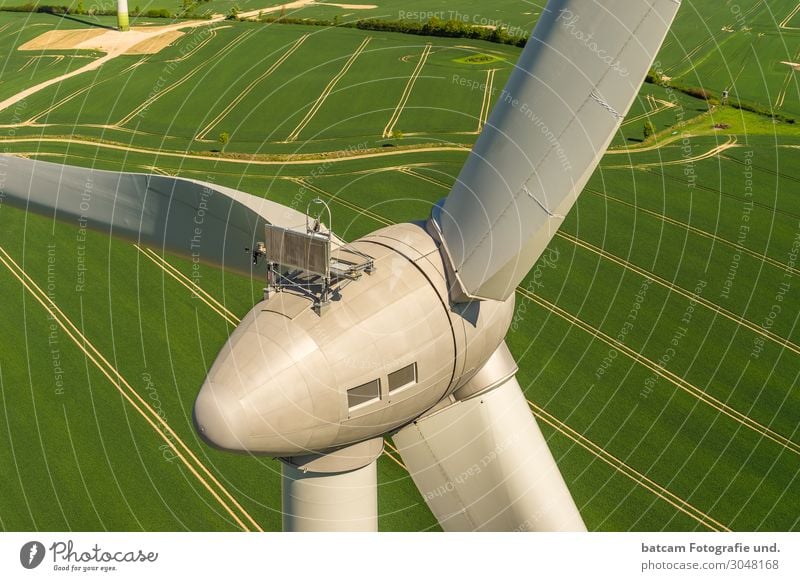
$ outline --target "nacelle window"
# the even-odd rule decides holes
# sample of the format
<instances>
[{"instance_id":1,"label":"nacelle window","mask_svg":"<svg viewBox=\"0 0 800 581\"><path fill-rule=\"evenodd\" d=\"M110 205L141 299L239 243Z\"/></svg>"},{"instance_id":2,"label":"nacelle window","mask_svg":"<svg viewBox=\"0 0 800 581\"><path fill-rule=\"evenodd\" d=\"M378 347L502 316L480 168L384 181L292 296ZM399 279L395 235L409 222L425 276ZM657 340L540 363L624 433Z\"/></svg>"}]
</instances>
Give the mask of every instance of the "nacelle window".
<instances>
[{"instance_id":1,"label":"nacelle window","mask_svg":"<svg viewBox=\"0 0 800 581\"><path fill-rule=\"evenodd\" d=\"M389 391L391 393L415 383L417 383L417 363L413 363L387 375Z\"/></svg>"},{"instance_id":2,"label":"nacelle window","mask_svg":"<svg viewBox=\"0 0 800 581\"><path fill-rule=\"evenodd\" d=\"M352 409L366 403L380 399L380 380L377 379L348 390L347 392L349 409Z\"/></svg>"}]
</instances>

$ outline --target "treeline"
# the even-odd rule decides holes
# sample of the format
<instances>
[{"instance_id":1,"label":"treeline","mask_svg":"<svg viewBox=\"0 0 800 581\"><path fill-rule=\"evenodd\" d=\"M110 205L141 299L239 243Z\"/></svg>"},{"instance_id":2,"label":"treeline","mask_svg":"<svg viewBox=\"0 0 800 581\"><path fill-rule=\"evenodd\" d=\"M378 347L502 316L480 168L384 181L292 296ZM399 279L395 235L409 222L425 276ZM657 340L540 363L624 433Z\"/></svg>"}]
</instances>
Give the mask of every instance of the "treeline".
<instances>
[{"instance_id":1,"label":"treeline","mask_svg":"<svg viewBox=\"0 0 800 581\"><path fill-rule=\"evenodd\" d=\"M435 17L424 22L403 20L395 21L375 19L358 20L355 24L356 28L367 30L393 32L418 35L479 40L520 47L524 47L527 41L527 36L511 36L503 26L489 28L471 25L458 20L442 20Z\"/></svg>"},{"instance_id":2,"label":"treeline","mask_svg":"<svg viewBox=\"0 0 800 581\"><path fill-rule=\"evenodd\" d=\"M795 118L777 112L759 103L737 100L728 99L726 104L734 108L751 112L769 117L777 121L789 124L793 124L796 122Z\"/></svg>"},{"instance_id":3,"label":"treeline","mask_svg":"<svg viewBox=\"0 0 800 581\"><path fill-rule=\"evenodd\" d=\"M648 73L645 80L647 83L654 84L677 91L697 99L705 101L711 104L718 105L722 103L722 95L717 96L710 91L704 88L693 86L684 85L680 83L665 79L663 75L651 69ZM736 109L748 111L753 113L771 118L777 121L792 124L796 122L795 118L787 116L759 103L745 100L735 99L728 97L724 104Z\"/></svg>"},{"instance_id":4,"label":"treeline","mask_svg":"<svg viewBox=\"0 0 800 581\"><path fill-rule=\"evenodd\" d=\"M155 18L162 18L173 19L177 17L177 14L171 13L167 8L154 9L150 9L142 12L137 5L134 9L129 12L129 15L134 18L138 17ZM117 14L115 10L113 14Z\"/></svg>"},{"instance_id":5,"label":"treeline","mask_svg":"<svg viewBox=\"0 0 800 581\"><path fill-rule=\"evenodd\" d=\"M44 5L28 3L28 4L13 6L0 6L0 11L9 12L32 13L45 13L62 15L77 13L66 6L48 5ZM97 14L102 15L116 15L116 10L111 11L98 11Z\"/></svg>"},{"instance_id":6,"label":"treeline","mask_svg":"<svg viewBox=\"0 0 800 581\"><path fill-rule=\"evenodd\" d=\"M268 23L283 24L295 24L315 26L355 28L365 30L451 38L461 38L486 41L520 47L524 47L527 41L527 36L512 36L504 26L492 28L471 25L458 20L444 20L437 18L432 18L426 21L367 19L351 22L340 22L338 18L330 20L307 18L296 18L281 16L273 17L260 16L257 21Z\"/></svg>"}]
</instances>

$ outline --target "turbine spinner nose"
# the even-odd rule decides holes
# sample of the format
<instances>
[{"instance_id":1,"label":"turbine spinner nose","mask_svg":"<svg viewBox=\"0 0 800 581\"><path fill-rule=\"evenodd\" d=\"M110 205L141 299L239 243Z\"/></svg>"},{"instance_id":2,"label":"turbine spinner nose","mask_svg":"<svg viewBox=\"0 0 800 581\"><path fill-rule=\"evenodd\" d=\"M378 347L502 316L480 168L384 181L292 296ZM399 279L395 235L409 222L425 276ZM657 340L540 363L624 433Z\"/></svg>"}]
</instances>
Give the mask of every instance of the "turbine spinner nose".
<instances>
[{"instance_id":1,"label":"turbine spinner nose","mask_svg":"<svg viewBox=\"0 0 800 581\"><path fill-rule=\"evenodd\" d=\"M213 446L234 451L245 451L279 457L308 453L308 445L330 447L334 436L338 433L341 416L342 393L338 390L328 364L318 345L301 323L271 309L278 308L264 301L255 306L233 333L213 364L197 397L194 409L195 429ZM303 308L312 326L319 318L311 309L311 300L300 297ZM283 301L290 298L280 296L273 299Z\"/></svg>"},{"instance_id":2,"label":"turbine spinner nose","mask_svg":"<svg viewBox=\"0 0 800 581\"><path fill-rule=\"evenodd\" d=\"M238 397L222 386L206 381L200 391L195 402L193 416L196 430L205 441L216 447L228 450L241 451L247 449L248 432L245 411L240 402Z\"/></svg>"}]
</instances>

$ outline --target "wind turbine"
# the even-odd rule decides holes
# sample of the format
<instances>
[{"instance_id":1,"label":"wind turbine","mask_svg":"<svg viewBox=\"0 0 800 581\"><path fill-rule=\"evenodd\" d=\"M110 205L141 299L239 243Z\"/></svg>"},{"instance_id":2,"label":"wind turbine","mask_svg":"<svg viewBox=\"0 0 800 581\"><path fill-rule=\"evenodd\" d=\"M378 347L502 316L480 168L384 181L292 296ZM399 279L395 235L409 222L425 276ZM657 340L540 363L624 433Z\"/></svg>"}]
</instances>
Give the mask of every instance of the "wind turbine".
<instances>
[{"instance_id":1,"label":"wind turbine","mask_svg":"<svg viewBox=\"0 0 800 581\"><path fill-rule=\"evenodd\" d=\"M129 25L128 4L127 0L117 0L117 13L118 31L129 31Z\"/></svg>"},{"instance_id":2,"label":"wind turbine","mask_svg":"<svg viewBox=\"0 0 800 581\"><path fill-rule=\"evenodd\" d=\"M4 199L64 220L80 219L108 233L253 276L268 276L265 296L235 329L210 370L194 404L194 422L203 439L220 448L281 458L284 530L377 530L377 459L389 433L420 492L444 530L585 530L584 523L515 379L517 367L504 342L514 311L514 290L537 261L581 192L627 113L679 7L679 0L551 0L547 5L507 85L448 197L437 204L426 221L389 226L346 245L317 219L239 191L187 179L96 171L10 157ZM252 261L241 254L244 247L251 249Z\"/></svg>"}]
</instances>

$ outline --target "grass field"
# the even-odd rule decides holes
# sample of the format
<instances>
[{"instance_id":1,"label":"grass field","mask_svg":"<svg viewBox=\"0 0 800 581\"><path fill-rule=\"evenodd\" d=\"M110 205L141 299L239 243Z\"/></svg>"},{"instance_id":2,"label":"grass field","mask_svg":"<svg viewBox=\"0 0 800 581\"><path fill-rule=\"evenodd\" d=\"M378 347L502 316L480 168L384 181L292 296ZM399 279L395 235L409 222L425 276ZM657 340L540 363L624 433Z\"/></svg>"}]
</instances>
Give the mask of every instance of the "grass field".
<instances>
[{"instance_id":1,"label":"grass field","mask_svg":"<svg viewBox=\"0 0 800 581\"><path fill-rule=\"evenodd\" d=\"M781 61L796 62L798 49L796 41L797 30L786 28L784 21L798 5L794 0L779 0L774 2L725 3L725 7L718 10L708 10L706 4L699 2L685 3L659 56L660 67L666 75L685 84L702 87L718 95L727 88L733 98L760 104L768 109L783 110L799 114L797 79L793 70ZM691 37L681 35L681 30L687 30L691 26L702 32Z\"/></svg>"},{"instance_id":2,"label":"grass field","mask_svg":"<svg viewBox=\"0 0 800 581\"><path fill-rule=\"evenodd\" d=\"M714 107L672 89L646 84L601 165L549 250L549 266L539 265L518 289L515 324L507 340L520 365L519 379L590 530L800 530L799 266L800 230L800 134L795 125L729 107ZM31 95L19 106L0 111L0 143L6 151L83 166L174 174L228 185L302 209L316 194L330 201L337 233L350 241L390 223L424 218L453 183L490 103L497 99L520 50L491 43L317 27L222 22L192 31L156 55L117 57L96 70ZM198 441L191 423L191 405L208 368L236 321L260 298L262 283L202 267L202 296L153 255L132 245L0 205L0 318L6 331L0 338L0 430L9 445L0 447L0 466L8 478L8 492L0 497L0 527L4 530L279 530L281 480L275 460L218 453ZM798 19L781 24L797 4L789 1L741 3L740 7L686 0L659 60L662 71L676 81L721 93L793 115L798 103L797 78L775 62L792 58ZM49 16L0 13L0 44L4 49L0 98L73 69L92 54L46 55L35 61L13 49L43 30L81 25ZM397 458L389 448L379 463L381 530L438 530L438 526ZM488 11L463 0L453 9L521 25L538 11L534 5L504 2ZM443 2L377 2L379 12L445 10ZM315 17L349 11L314 5L300 12ZM166 257L186 277L193 271L188 261ZM659 133L642 143L647 119ZM711 35L696 34L699 18ZM225 146L216 140L223 131L231 137ZM343 159L345 149L363 155Z\"/></svg>"},{"instance_id":3,"label":"grass field","mask_svg":"<svg viewBox=\"0 0 800 581\"><path fill-rule=\"evenodd\" d=\"M47 15L20 15L0 12L0 49L3 55L0 67L0 100L12 95L25 88L76 69L101 55L91 51L51 51L46 54L38 51L16 51L16 47L48 31L75 29L85 27L80 23ZM17 108L17 113L25 114Z\"/></svg>"},{"instance_id":4,"label":"grass field","mask_svg":"<svg viewBox=\"0 0 800 581\"><path fill-rule=\"evenodd\" d=\"M455 3L442 0L386 0L338 3L321 0L306 6L293 7L291 2L276 2L272 0L209 0L195 2L189 12L197 14L228 14L235 6L239 11L248 13L263 10L269 15L332 20L337 17L342 23L367 18L376 18L392 20L425 20L434 17L444 20L455 19L478 26L504 26L516 35L528 34L542 9L533 3L511 0L500 0L487 7L485 3L478 0L460 0ZM24 5L28 4L68 6L74 11L81 2L85 11L116 10L116 2L108 0L64 0L59 3L42 0L0 0L0 7ZM177 14L184 10L183 0L141 0L129 3L129 10L133 12L164 9ZM132 24L150 22L154 19L132 19Z\"/></svg>"},{"instance_id":5,"label":"grass field","mask_svg":"<svg viewBox=\"0 0 800 581\"><path fill-rule=\"evenodd\" d=\"M466 44L458 39L436 41L436 48L417 71L422 54L429 43L421 38L344 29L334 35L319 27L271 26L247 23L196 29L156 56L120 56L86 77L78 76L29 97L21 130L35 135L44 124L48 134L66 133L158 148L207 151L217 147L216 140L223 131L230 135L227 152L272 152L327 151L366 141L369 147L379 143L396 110L399 115L394 128L404 133L453 134L453 142L470 143L477 128L488 70L494 69L494 88L503 86L519 50L483 42ZM454 62L484 51L496 52L501 59L485 65ZM0 125L13 123L19 112L9 109L0 112ZM400 99L413 77L414 82L404 103ZM435 109L437 122L433 127L428 121L430 111ZM230 66L230 62L248 62L246 70ZM409 135L408 142L420 141Z\"/></svg>"}]
</instances>

